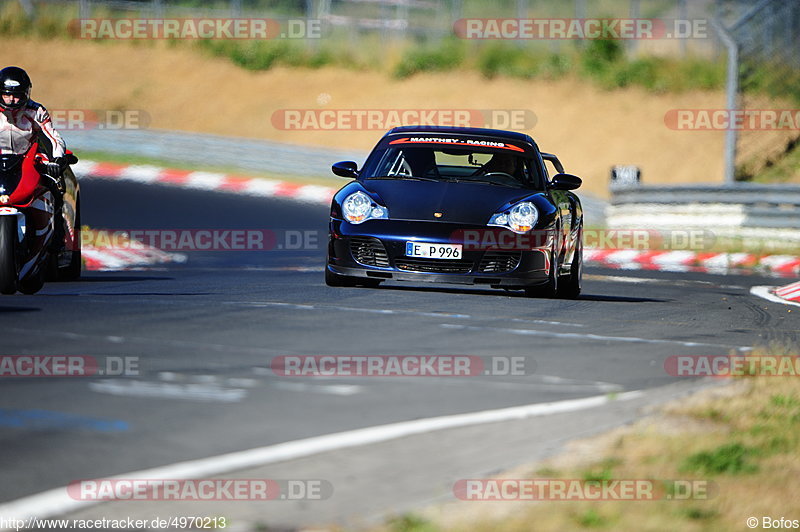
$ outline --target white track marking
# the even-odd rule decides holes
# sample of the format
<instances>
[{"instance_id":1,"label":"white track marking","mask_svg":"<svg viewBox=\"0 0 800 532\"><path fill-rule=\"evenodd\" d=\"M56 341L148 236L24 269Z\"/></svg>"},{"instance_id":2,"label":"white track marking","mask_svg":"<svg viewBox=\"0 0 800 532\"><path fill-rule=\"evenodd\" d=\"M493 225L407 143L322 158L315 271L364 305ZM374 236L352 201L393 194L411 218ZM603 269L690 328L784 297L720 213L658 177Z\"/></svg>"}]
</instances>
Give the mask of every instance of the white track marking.
<instances>
[{"instance_id":1,"label":"white track marking","mask_svg":"<svg viewBox=\"0 0 800 532\"><path fill-rule=\"evenodd\" d=\"M573 333L524 329L499 328L480 326L469 326L457 324L441 324L440 327L451 329L478 331L494 331L504 333L528 336L539 336L559 338L590 339L590 340L624 342L631 343L643 343L677 345L685 347L713 347L733 349L740 351L751 351L753 347L736 346L674 340L658 339L651 339L635 337L629 337L609 336L586 333Z\"/></svg>"},{"instance_id":2,"label":"white track marking","mask_svg":"<svg viewBox=\"0 0 800 532\"><path fill-rule=\"evenodd\" d=\"M467 319L473 318L471 315L454 313L436 312L428 312L398 309L363 308L359 307L349 307L333 305L296 304L294 303L270 301L262 302L251 302L229 301L222 304L252 307L278 307L291 308L301 310L311 310L355 312L390 315L412 315L428 317Z\"/></svg>"},{"instance_id":3,"label":"white track marking","mask_svg":"<svg viewBox=\"0 0 800 532\"><path fill-rule=\"evenodd\" d=\"M127 473L109 478L122 479L182 479L203 478L249 468L311 456L316 454L388 441L409 436L462 427L517 420L560 413L573 412L601 406L611 402L635 399L644 396L643 391L632 391L619 394L612 398L606 395L546 403L542 403L463 414L451 415L401 422L330 434L242 451ZM72 512L98 503L100 501L79 501L70 497L65 486L25 497L0 505L0 514L5 519L26 519L32 517L44 518Z\"/></svg>"},{"instance_id":4,"label":"white track marking","mask_svg":"<svg viewBox=\"0 0 800 532\"><path fill-rule=\"evenodd\" d=\"M300 382L294 382L276 381L271 384L273 387L287 391L307 393L311 393L326 394L342 396L351 396L362 392L363 388L357 385L351 385L343 384L339 385L317 384L312 384Z\"/></svg>"},{"instance_id":5,"label":"white track marking","mask_svg":"<svg viewBox=\"0 0 800 532\"><path fill-rule=\"evenodd\" d=\"M244 306L260 308L273 306L303 310L313 310L351 312L356 312L387 315L407 315L438 318L457 319L493 319L490 317L482 317L465 314L442 312L430 312L399 309L366 308L358 307L350 307L334 305L297 304L284 302L267 301L265 302L223 302L224 304ZM510 321L528 323L550 325L557 325L573 327L584 327L583 324L544 320L515 318Z\"/></svg>"},{"instance_id":6,"label":"white track marking","mask_svg":"<svg viewBox=\"0 0 800 532\"><path fill-rule=\"evenodd\" d=\"M239 402L246 397L246 390L238 388L225 388L214 384L192 383L171 383L160 381L155 382L122 380L124 381L99 381L89 383L89 389L95 392L118 396L150 398L160 398L207 402L219 402L228 403Z\"/></svg>"},{"instance_id":7,"label":"white track marking","mask_svg":"<svg viewBox=\"0 0 800 532\"><path fill-rule=\"evenodd\" d=\"M773 302L792 306L796 306L800 307L800 303L786 300L776 295L770 291L777 287L769 286L755 286L750 289L750 293L757 296Z\"/></svg>"},{"instance_id":8,"label":"white track marking","mask_svg":"<svg viewBox=\"0 0 800 532\"><path fill-rule=\"evenodd\" d=\"M638 284L660 284L672 286L683 286L702 285L716 287L726 289L739 289L743 290L747 287L736 285L721 285L711 281L691 280L678 280L623 276L607 275L589 274L584 274L584 280Z\"/></svg>"},{"instance_id":9,"label":"white track marking","mask_svg":"<svg viewBox=\"0 0 800 532\"><path fill-rule=\"evenodd\" d=\"M556 325L574 327L583 327L586 325L582 324L573 323L554 321L532 319L513 318L509 321L520 323L545 324L546 325Z\"/></svg>"}]
</instances>

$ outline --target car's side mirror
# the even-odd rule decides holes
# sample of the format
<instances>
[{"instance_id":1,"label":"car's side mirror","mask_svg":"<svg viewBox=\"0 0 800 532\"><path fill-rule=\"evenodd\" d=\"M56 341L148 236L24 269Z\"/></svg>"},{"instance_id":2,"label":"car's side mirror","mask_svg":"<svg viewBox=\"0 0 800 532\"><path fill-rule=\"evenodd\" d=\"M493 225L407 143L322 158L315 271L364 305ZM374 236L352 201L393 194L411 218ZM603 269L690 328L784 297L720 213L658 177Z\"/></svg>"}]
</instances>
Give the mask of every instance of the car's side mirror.
<instances>
[{"instance_id":1,"label":"car's side mirror","mask_svg":"<svg viewBox=\"0 0 800 532\"><path fill-rule=\"evenodd\" d=\"M341 161L343 162L338 162L332 165L331 169L334 174L341 177L350 178L357 178L359 174L358 173L358 166L356 162L350 161Z\"/></svg>"},{"instance_id":2,"label":"car's side mirror","mask_svg":"<svg viewBox=\"0 0 800 532\"><path fill-rule=\"evenodd\" d=\"M582 180L575 175L563 173L558 173L553 178L551 182L551 188L558 190L573 190L579 188L582 184Z\"/></svg>"}]
</instances>

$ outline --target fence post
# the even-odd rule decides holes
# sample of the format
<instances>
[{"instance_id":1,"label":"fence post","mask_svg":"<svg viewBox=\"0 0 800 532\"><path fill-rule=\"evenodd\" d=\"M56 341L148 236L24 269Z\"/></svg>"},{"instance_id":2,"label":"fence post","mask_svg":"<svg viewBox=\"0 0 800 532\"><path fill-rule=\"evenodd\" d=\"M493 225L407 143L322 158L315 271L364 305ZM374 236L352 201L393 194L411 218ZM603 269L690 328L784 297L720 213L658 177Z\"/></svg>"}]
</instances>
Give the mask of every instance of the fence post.
<instances>
[{"instance_id":1,"label":"fence post","mask_svg":"<svg viewBox=\"0 0 800 532\"><path fill-rule=\"evenodd\" d=\"M712 19L712 25L719 36L728 53L727 64L726 98L727 111L731 113L738 109L738 86L739 52L737 44L718 19ZM724 152L724 182L732 185L735 181L735 165L738 134L736 128L728 128L726 132Z\"/></svg>"},{"instance_id":2,"label":"fence post","mask_svg":"<svg viewBox=\"0 0 800 532\"><path fill-rule=\"evenodd\" d=\"M640 0L630 0L629 18L634 19L638 19L640 16ZM638 48L638 40L634 39L627 40L628 51L631 56L635 56Z\"/></svg>"},{"instance_id":3,"label":"fence post","mask_svg":"<svg viewBox=\"0 0 800 532\"><path fill-rule=\"evenodd\" d=\"M34 6L31 0L19 0L19 3L28 18L32 18L34 15Z\"/></svg>"},{"instance_id":4,"label":"fence post","mask_svg":"<svg viewBox=\"0 0 800 532\"><path fill-rule=\"evenodd\" d=\"M575 0L575 11L574 18L583 20L587 18L586 5L586 0ZM579 39L575 41L577 47L584 48L585 44L584 39ZM560 47L556 50L560 52ZM554 41L557 43L559 41Z\"/></svg>"},{"instance_id":5,"label":"fence post","mask_svg":"<svg viewBox=\"0 0 800 532\"><path fill-rule=\"evenodd\" d=\"M679 0L679 17L682 21L686 21L688 18L688 11L687 0ZM687 38L680 38L680 49L681 57L685 58L687 54Z\"/></svg>"}]
</instances>

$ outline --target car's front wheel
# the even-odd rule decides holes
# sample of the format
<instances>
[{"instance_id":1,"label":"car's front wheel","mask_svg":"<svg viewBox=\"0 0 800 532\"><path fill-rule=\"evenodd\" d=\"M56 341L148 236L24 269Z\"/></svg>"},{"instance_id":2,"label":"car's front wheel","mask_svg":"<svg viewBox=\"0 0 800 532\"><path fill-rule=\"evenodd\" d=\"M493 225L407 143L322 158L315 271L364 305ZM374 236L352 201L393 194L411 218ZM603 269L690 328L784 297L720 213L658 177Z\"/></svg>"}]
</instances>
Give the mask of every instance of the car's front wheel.
<instances>
[{"instance_id":1,"label":"car's front wheel","mask_svg":"<svg viewBox=\"0 0 800 532\"><path fill-rule=\"evenodd\" d=\"M566 299L577 299L581 292L582 286L582 269L583 265L582 254L583 249L582 240L582 234L579 236L571 266L569 275L565 276L558 285L558 297Z\"/></svg>"},{"instance_id":2,"label":"car's front wheel","mask_svg":"<svg viewBox=\"0 0 800 532\"><path fill-rule=\"evenodd\" d=\"M550 268L548 272L548 281L543 285L539 285L525 289L525 292L528 297L535 297L554 298L559 292L559 277L557 273L559 268L558 263L558 255L553 252L550 264Z\"/></svg>"}]
</instances>

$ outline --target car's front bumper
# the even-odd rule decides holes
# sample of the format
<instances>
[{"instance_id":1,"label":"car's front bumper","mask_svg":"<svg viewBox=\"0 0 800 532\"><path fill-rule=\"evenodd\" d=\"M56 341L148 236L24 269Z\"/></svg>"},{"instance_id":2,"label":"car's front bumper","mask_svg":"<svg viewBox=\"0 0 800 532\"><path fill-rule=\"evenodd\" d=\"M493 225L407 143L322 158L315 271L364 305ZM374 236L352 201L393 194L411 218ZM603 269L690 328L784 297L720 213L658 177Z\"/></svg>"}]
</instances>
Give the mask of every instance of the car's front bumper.
<instances>
[{"instance_id":1,"label":"car's front bumper","mask_svg":"<svg viewBox=\"0 0 800 532\"><path fill-rule=\"evenodd\" d=\"M375 220L356 225L341 220L331 219L327 267L330 272L345 276L378 280L488 285L493 287L522 288L547 282L552 249L550 240L537 242L537 247L523 246L480 246L463 236L487 231L486 226L469 226L442 222ZM410 241L428 243L463 244L463 255L459 260L411 258L405 255L406 243Z\"/></svg>"}]
</instances>

